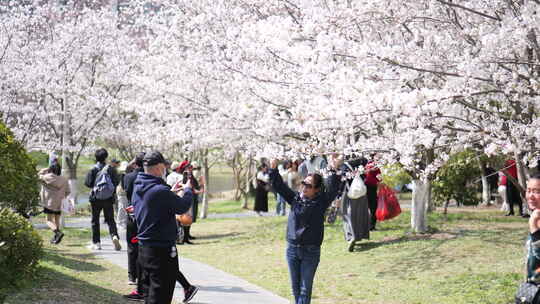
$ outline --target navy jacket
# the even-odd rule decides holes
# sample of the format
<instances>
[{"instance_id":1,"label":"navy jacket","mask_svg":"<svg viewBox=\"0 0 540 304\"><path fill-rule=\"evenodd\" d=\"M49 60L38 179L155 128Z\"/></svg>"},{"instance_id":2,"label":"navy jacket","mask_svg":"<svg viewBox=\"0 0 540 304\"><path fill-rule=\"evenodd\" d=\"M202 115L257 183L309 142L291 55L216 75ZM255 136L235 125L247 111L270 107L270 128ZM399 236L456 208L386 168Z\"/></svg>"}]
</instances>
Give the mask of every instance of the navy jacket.
<instances>
[{"instance_id":1,"label":"navy jacket","mask_svg":"<svg viewBox=\"0 0 540 304\"><path fill-rule=\"evenodd\" d=\"M329 177L328 184L328 191L319 193L313 200L302 198L299 192L292 191L283 181L277 169L270 169L269 172L270 179L273 189L283 197L291 206L291 211L288 218L287 231L286 237L288 242L295 245L314 245L319 246L322 244L324 236L324 215L326 210L337 196L340 185L340 181L338 176L334 174Z\"/></svg>"},{"instance_id":2,"label":"navy jacket","mask_svg":"<svg viewBox=\"0 0 540 304\"><path fill-rule=\"evenodd\" d=\"M174 247L177 234L177 228L175 215L187 212L191 205L193 197L191 189L187 188L182 198L173 193L170 188L162 178L151 175L142 172L137 175L137 179L135 180L132 201L135 211L135 216L138 228L137 234L137 238L142 246L157 247Z\"/></svg>"}]
</instances>

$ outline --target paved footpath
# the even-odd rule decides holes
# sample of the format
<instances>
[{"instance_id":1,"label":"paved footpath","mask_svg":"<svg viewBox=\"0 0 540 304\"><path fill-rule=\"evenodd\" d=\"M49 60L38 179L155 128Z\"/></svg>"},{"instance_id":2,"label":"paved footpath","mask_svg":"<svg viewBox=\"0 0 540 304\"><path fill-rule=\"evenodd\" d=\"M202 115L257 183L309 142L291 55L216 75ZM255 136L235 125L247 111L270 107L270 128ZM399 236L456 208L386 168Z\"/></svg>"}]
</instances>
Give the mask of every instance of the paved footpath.
<instances>
[{"instance_id":1,"label":"paved footpath","mask_svg":"<svg viewBox=\"0 0 540 304\"><path fill-rule=\"evenodd\" d=\"M201 289L190 303L195 304L286 304L290 303L289 301L242 279L202 263L182 257L182 247L179 251L180 256L179 260L180 268L192 285L198 286ZM102 233L102 250L94 251L95 255L105 259L125 269L126 273L125 279L127 285L127 262L126 243L122 239L122 251L115 251L108 233ZM71 218L66 223L66 227L75 228L90 228L90 218ZM174 294L176 303L182 303L184 295L182 287L177 283ZM45 224L35 224L36 228L43 229L47 228Z\"/></svg>"}]
</instances>

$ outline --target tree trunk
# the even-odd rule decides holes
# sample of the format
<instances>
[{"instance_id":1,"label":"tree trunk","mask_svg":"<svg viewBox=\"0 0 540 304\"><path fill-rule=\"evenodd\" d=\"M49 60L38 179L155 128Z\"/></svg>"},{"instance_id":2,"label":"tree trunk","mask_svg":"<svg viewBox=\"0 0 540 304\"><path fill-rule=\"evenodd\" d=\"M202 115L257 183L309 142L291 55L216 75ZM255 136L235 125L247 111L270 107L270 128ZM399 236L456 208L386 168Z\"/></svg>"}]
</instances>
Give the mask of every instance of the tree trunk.
<instances>
[{"instance_id":1,"label":"tree trunk","mask_svg":"<svg viewBox=\"0 0 540 304\"><path fill-rule=\"evenodd\" d=\"M490 191L490 186L487 179L485 172L486 172L486 165L481 159L478 155L476 158L478 162L478 164L480 168L481 173L482 189L482 203L486 205L490 205L490 196L491 198Z\"/></svg>"},{"instance_id":2,"label":"tree trunk","mask_svg":"<svg viewBox=\"0 0 540 304\"><path fill-rule=\"evenodd\" d=\"M201 220L207 218L208 212L209 199L210 183L209 170L210 170L208 162L208 150L205 150L202 154L201 156L203 172L203 176L205 181L205 191L203 195L202 206L200 216Z\"/></svg>"},{"instance_id":3,"label":"tree trunk","mask_svg":"<svg viewBox=\"0 0 540 304\"><path fill-rule=\"evenodd\" d=\"M429 202L431 195L431 182L426 179L413 179L413 183L414 187L412 196L411 209L411 225L413 232L419 233L423 233L427 232L427 210Z\"/></svg>"},{"instance_id":4,"label":"tree trunk","mask_svg":"<svg viewBox=\"0 0 540 304\"><path fill-rule=\"evenodd\" d=\"M436 205L432 202L431 197L431 179L435 177L430 176L428 176L426 180L429 188L427 192L426 205L427 213L430 213L436 210ZM432 164L435 158L435 153L433 149L428 150L423 153L425 154L423 158L424 158L425 167L427 167L431 164Z\"/></svg>"}]
</instances>

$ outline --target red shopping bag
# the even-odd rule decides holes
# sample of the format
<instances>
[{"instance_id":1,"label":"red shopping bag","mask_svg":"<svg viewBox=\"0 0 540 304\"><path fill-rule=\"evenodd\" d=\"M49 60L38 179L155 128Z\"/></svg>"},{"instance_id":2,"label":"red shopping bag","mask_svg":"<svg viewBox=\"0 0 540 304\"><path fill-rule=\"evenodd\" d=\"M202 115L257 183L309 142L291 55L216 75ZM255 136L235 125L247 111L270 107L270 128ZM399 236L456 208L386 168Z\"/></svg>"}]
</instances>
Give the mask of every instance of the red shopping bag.
<instances>
[{"instance_id":1,"label":"red shopping bag","mask_svg":"<svg viewBox=\"0 0 540 304\"><path fill-rule=\"evenodd\" d=\"M376 214L377 221L382 221L391 219L397 216L401 213L401 209L397 198L393 190L389 187L383 184L379 186L378 195L378 203L377 207Z\"/></svg>"}]
</instances>

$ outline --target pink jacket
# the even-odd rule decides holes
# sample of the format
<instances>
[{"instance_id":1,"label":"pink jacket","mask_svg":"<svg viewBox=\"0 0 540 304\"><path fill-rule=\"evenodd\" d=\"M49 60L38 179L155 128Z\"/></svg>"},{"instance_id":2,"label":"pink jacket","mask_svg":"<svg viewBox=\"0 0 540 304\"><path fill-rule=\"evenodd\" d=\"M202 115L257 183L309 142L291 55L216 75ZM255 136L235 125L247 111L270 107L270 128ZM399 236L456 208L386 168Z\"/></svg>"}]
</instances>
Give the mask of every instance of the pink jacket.
<instances>
[{"instance_id":1,"label":"pink jacket","mask_svg":"<svg viewBox=\"0 0 540 304\"><path fill-rule=\"evenodd\" d=\"M38 177L42 184L41 193L40 192L41 200L41 206L54 211L60 211L62 204L62 200L68 196L70 192L68 181L65 177L56 175L52 173L39 173Z\"/></svg>"}]
</instances>

